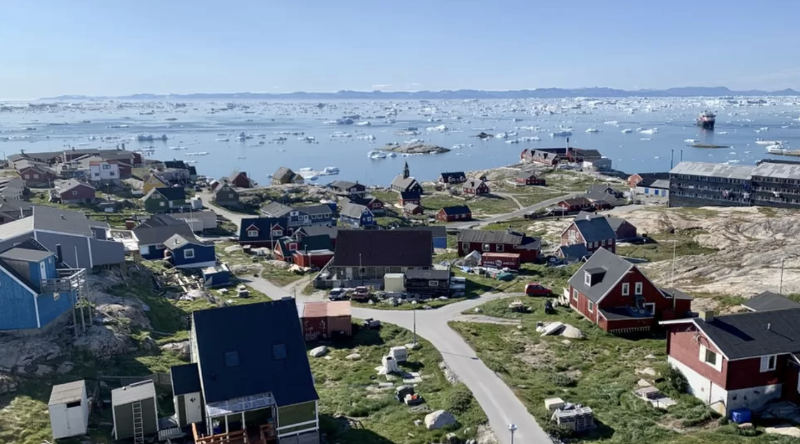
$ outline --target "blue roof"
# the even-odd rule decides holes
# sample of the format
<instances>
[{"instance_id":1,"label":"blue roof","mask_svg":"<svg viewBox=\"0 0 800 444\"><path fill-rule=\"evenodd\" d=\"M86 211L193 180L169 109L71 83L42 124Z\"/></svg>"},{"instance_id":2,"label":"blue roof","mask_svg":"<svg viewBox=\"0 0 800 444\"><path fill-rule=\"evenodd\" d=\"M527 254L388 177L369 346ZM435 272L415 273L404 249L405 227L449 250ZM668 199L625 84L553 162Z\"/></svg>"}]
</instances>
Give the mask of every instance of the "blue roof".
<instances>
[{"instance_id":1,"label":"blue roof","mask_svg":"<svg viewBox=\"0 0 800 444\"><path fill-rule=\"evenodd\" d=\"M295 301L293 299L197 311L192 314L196 334L200 372L202 376L204 395L207 404L240 397L271 393L279 407L313 401L319 399L313 381ZM285 360L274 353L275 348L285 348L286 353ZM234 352L238 359L231 359Z\"/></svg>"},{"instance_id":2,"label":"blue roof","mask_svg":"<svg viewBox=\"0 0 800 444\"><path fill-rule=\"evenodd\" d=\"M174 396L177 396L189 393L196 393L201 391L201 388L197 364L195 363L174 366L170 368L172 387Z\"/></svg>"}]
</instances>

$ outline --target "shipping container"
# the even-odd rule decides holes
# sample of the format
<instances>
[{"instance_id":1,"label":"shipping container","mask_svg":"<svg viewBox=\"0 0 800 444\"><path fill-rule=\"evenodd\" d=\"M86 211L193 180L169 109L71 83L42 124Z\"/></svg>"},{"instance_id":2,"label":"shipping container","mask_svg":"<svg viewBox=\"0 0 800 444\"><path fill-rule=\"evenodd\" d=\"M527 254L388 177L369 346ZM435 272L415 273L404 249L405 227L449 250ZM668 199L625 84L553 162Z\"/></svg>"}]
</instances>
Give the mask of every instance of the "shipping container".
<instances>
[{"instance_id":1,"label":"shipping container","mask_svg":"<svg viewBox=\"0 0 800 444\"><path fill-rule=\"evenodd\" d=\"M311 302L304 304L301 318L304 338L307 341L327 340L332 339L340 335L348 337L352 335L352 321L349 301L333 301L329 302Z\"/></svg>"},{"instance_id":2,"label":"shipping container","mask_svg":"<svg viewBox=\"0 0 800 444\"><path fill-rule=\"evenodd\" d=\"M519 269L520 265L520 254L516 253L484 253L482 256L482 265L486 267L490 267L515 269Z\"/></svg>"}]
</instances>

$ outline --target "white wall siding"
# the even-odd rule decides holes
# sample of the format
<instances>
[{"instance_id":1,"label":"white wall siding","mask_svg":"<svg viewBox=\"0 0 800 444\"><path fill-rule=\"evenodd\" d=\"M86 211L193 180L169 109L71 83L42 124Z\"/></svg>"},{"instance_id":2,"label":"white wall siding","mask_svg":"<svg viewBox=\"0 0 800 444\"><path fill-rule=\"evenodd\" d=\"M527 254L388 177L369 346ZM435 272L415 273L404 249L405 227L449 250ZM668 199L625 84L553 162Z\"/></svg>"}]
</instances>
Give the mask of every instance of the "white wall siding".
<instances>
[{"instance_id":1,"label":"white wall siding","mask_svg":"<svg viewBox=\"0 0 800 444\"><path fill-rule=\"evenodd\" d=\"M728 413L732 410L740 408L757 409L761 407L766 403L780 398L782 393L782 384L774 384L765 386L736 390L728 391Z\"/></svg>"},{"instance_id":2,"label":"white wall siding","mask_svg":"<svg viewBox=\"0 0 800 444\"><path fill-rule=\"evenodd\" d=\"M707 378L701 375L672 357L668 357L668 363L679 370L686 378L689 385L689 393L701 400L722 415L727 415L728 396L728 392Z\"/></svg>"}]
</instances>

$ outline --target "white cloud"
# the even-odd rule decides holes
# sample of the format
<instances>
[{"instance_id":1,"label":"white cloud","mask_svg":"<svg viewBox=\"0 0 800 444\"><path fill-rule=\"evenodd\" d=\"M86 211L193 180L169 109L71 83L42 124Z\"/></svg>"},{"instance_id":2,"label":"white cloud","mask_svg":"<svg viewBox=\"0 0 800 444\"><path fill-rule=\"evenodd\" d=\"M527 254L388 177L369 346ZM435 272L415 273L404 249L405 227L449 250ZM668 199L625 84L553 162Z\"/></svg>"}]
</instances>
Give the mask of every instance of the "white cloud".
<instances>
[{"instance_id":1,"label":"white cloud","mask_svg":"<svg viewBox=\"0 0 800 444\"><path fill-rule=\"evenodd\" d=\"M374 84L370 87L374 90L380 90L393 89L394 87L394 85L390 84Z\"/></svg>"}]
</instances>

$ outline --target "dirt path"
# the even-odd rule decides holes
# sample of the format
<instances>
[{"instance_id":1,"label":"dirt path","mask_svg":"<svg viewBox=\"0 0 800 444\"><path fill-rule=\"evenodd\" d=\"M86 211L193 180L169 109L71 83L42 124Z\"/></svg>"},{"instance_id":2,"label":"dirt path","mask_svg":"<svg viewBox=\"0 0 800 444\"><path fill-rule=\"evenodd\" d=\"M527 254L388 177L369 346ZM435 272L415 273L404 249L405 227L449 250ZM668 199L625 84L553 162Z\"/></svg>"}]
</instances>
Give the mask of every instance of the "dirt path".
<instances>
[{"instance_id":1,"label":"dirt path","mask_svg":"<svg viewBox=\"0 0 800 444\"><path fill-rule=\"evenodd\" d=\"M486 323L487 324L510 325L520 325L522 320L516 319L509 319L499 318L483 315L461 315L451 319L458 322Z\"/></svg>"}]
</instances>

